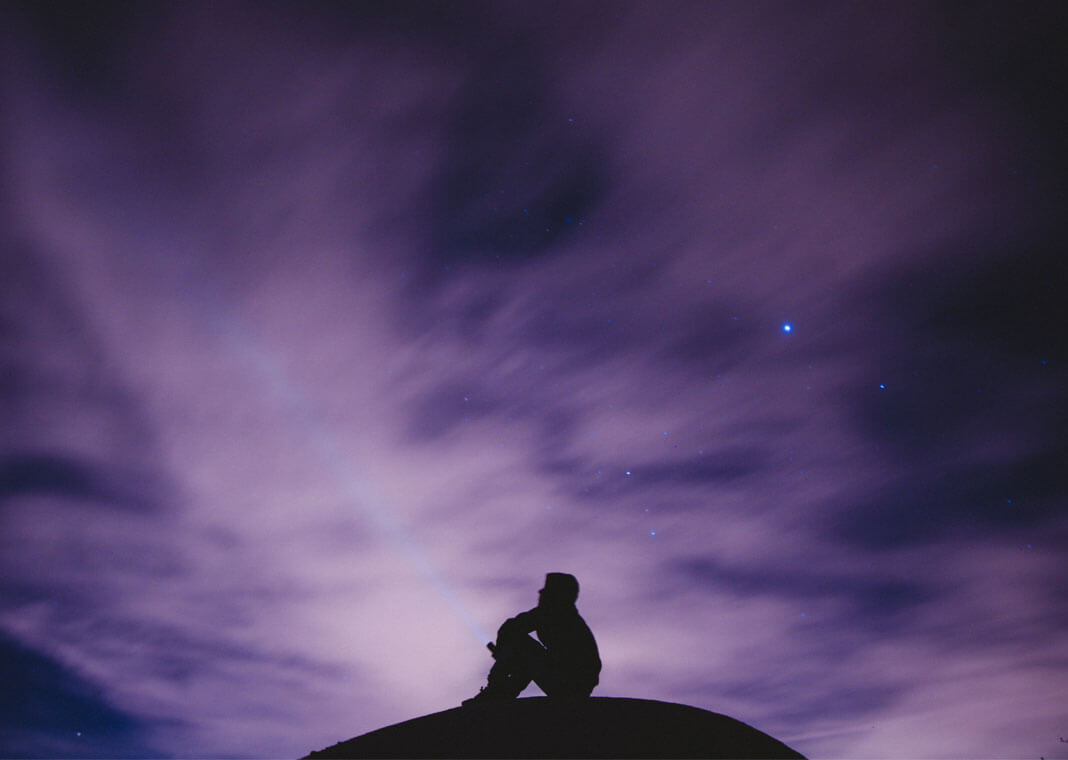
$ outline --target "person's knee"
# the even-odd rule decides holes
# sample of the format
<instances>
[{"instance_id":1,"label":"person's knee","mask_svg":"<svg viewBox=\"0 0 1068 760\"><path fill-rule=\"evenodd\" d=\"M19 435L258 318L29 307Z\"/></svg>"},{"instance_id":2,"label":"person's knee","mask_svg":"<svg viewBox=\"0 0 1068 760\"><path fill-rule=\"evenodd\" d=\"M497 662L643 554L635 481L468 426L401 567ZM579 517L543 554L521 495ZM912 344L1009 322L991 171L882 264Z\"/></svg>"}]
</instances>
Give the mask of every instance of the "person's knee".
<instances>
[{"instance_id":1,"label":"person's knee","mask_svg":"<svg viewBox=\"0 0 1068 760\"><path fill-rule=\"evenodd\" d=\"M514 618L510 618L503 623L499 628L497 634L497 642L498 646L522 637L526 637L526 633L518 626Z\"/></svg>"}]
</instances>

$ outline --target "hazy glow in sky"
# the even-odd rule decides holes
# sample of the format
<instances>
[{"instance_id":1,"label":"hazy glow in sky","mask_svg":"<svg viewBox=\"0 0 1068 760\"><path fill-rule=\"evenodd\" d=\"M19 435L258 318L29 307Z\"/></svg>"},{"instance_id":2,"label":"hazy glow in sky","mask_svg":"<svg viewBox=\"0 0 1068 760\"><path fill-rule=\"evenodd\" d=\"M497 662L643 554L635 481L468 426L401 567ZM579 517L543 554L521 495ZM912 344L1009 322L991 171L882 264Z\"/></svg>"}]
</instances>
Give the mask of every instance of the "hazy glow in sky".
<instances>
[{"instance_id":1,"label":"hazy glow in sky","mask_svg":"<svg viewBox=\"0 0 1068 760\"><path fill-rule=\"evenodd\" d=\"M0 310L0 664L5 679L0 755L294 757L381 726L457 705L478 689L491 662L483 644L505 617L532 606L546 571L573 572L583 585L578 607L597 635L605 668L596 694L684 702L742 719L813 757L1068 757L1066 604L1066 271L1060 239L1066 154L1057 109L1066 63L1054 31L1066 13L1055 4L957 9L937 4L573 3L258 5L9 6L3 10Z\"/></svg>"}]
</instances>

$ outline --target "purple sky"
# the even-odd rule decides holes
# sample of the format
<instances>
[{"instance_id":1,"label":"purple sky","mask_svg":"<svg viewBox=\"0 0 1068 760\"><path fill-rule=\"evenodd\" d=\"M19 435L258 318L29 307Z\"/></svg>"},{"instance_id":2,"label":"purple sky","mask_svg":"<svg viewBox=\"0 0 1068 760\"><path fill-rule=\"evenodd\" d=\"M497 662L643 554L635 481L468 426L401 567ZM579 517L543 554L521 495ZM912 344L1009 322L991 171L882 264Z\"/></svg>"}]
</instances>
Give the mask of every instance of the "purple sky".
<instances>
[{"instance_id":1,"label":"purple sky","mask_svg":"<svg viewBox=\"0 0 1068 760\"><path fill-rule=\"evenodd\" d=\"M331 4L6 6L0 14L0 236L0 667L3 673L0 755L294 757L384 725L457 705L481 686L491 660L482 644L505 617L533 605L545 571L572 571L583 584L578 606L597 636L605 665L597 694L684 702L742 719L814 757L1068 757L1068 595L1066 270L1063 242L1066 167L1064 6L1014 4L590 3Z\"/></svg>"}]
</instances>

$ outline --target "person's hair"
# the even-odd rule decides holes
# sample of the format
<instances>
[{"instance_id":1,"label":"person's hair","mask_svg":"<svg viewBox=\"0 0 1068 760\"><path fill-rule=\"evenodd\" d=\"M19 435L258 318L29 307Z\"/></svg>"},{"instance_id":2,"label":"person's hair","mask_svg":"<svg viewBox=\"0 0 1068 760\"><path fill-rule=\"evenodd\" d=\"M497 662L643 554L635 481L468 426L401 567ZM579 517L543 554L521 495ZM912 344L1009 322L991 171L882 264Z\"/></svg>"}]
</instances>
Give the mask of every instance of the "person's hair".
<instances>
[{"instance_id":1,"label":"person's hair","mask_svg":"<svg viewBox=\"0 0 1068 760\"><path fill-rule=\"evenodd\" d=\"M554 600L575 604L579 593L579 585L575 576L566 573L552 572L546 575L544 588L547 595Z\"/></svg>"}]
</instances>

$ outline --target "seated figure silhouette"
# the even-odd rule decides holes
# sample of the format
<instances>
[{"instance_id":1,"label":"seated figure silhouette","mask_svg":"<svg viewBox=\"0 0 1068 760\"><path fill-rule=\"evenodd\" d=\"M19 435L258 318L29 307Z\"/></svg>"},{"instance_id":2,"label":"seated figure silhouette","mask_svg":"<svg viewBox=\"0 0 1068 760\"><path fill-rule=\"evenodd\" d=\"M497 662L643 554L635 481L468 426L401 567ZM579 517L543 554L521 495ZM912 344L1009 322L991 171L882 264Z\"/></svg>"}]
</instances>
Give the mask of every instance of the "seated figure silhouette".
<instances>
[{"instance_id":1,"label":"seated figure silhouette","mask_svg":"<svg viewBox=\"0 0 1068 760\"><path fill-rule=\"evenodd\" d=\"M550 697L563 696L588 697L598 683L601 663L596 642L590 629L578 612L575 604L579 590L578 579L567 573L548 573L539 595L538 606L507 620L500 626L495 643L487 644L496 660L489 673L487 683L476 696L464 701L464 705L478 702L515 699L532 680ZM537 639L530 636L531 631L537 633Z\"/></svg>"}]
</instances>

